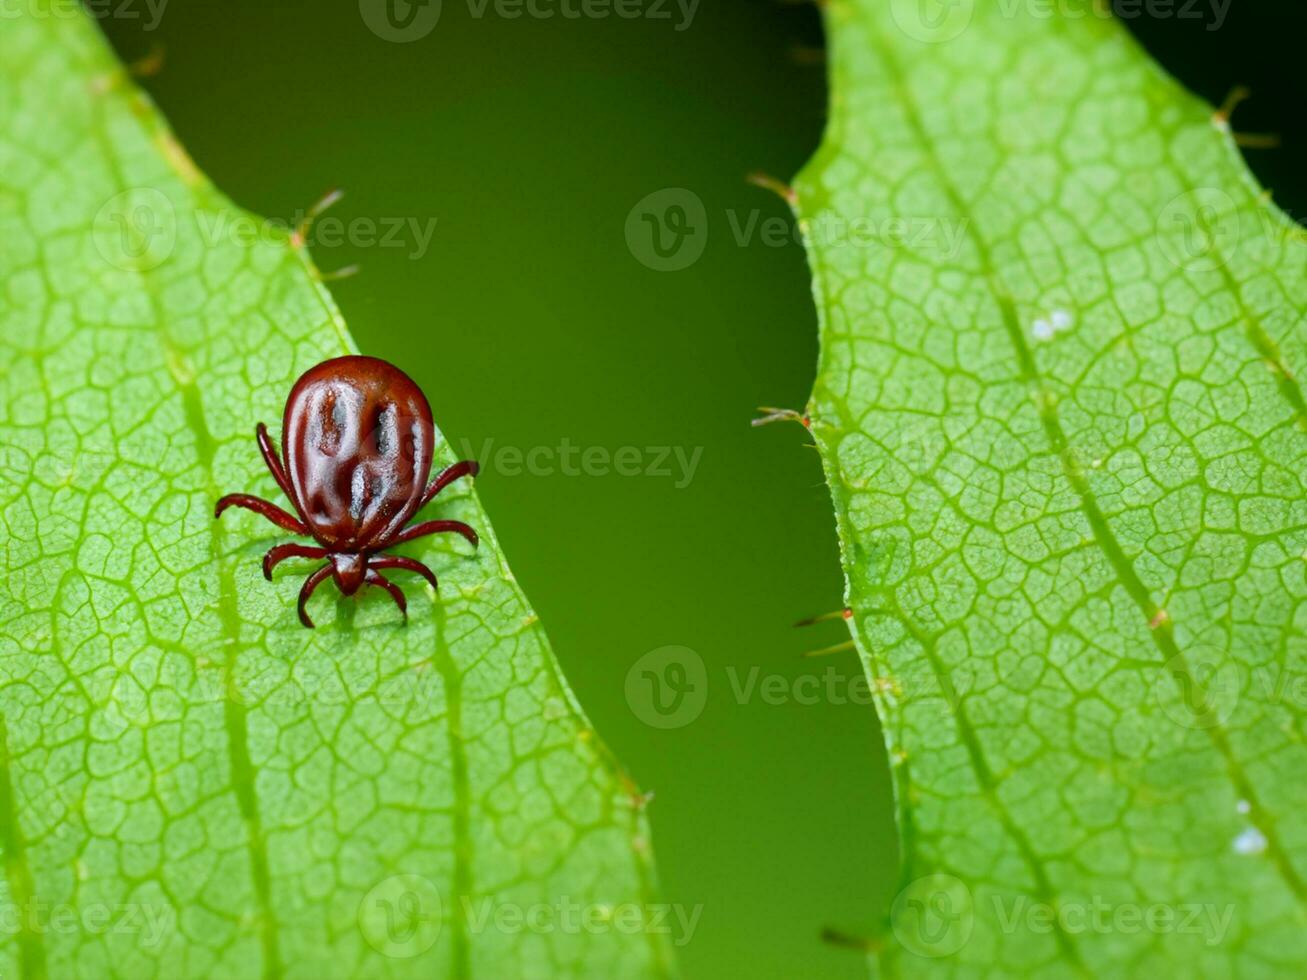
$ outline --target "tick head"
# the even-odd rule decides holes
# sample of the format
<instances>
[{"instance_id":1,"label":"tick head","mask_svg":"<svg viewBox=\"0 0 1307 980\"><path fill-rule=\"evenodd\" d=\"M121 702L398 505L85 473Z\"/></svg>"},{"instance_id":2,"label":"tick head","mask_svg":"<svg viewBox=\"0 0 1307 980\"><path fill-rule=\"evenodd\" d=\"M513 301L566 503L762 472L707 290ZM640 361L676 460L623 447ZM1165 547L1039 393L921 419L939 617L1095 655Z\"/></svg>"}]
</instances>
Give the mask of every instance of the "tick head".
<instances>
[{"instance_id":1,"label":"tick head","mask_svg":"<svg viewBox=\"0 0 1307 980\"><path fill-rule=\"evenodd\" d=\"M353 596L362 585L367 571L366 559L363 555L355 553L334 553L329 556L332 566L332 572L334 581L341 593L347 596Z\"/></svg>"}]
</instances>

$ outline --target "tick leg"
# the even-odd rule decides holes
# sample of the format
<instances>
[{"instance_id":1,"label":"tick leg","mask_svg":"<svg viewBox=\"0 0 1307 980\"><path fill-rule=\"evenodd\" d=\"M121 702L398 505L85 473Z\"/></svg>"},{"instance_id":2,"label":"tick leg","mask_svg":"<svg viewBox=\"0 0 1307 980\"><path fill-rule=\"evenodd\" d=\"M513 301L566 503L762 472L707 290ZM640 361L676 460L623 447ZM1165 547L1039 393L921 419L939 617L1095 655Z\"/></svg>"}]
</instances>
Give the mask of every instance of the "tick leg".
<instances>
[{"instance_id":1,"label":"tick leg","mask_svg":"<svg viewBox=\"0 0 1307 980\"><path fill-rule=\"evenodd\" d=\"M220 517L225 510L233 506L250 510L259 514L278 526L293 533L310 536L310 530L295 517L274 504L260 498L245 494L229 494L218 500L215 510L215 518Z\"/></svg>"},{"instance_id":2,"label":"tick leg","mask_svg":"<svg viewBox=\"0 0 1307 980\"><path fill-rule=\"evenodd\" d=\"M299 557L316 559L326 557L327 553L326 549L295 544L291 543L275 546L266 553L262 565L265 578L271 582L273 569L284 560L294 557Z\"/></svg>"},{"instance_id":3,"label":"tick leg","mask_svg":"<svg viewBox=\"0 0 1307 980\"><path fill-rule=\"evenodd\" d=\"M476 476L479 472L479 464L475 461L465 460L453 464L438 475L428 486L424 492L419 504L419 508L427 503L452 482L465 476Z\"/></svg>"},{"instance_id":4,"label":"tick leg","mask_svg":"<svg viewBox=\"0 0 1307 980\"><path fill-rule=\"evenodd\" d=\"M365 583L384 589L393 599L403 613L405 625L407 623L407 603L402 590L379 573L370 568L365 577Z\"/></svg>"},{"instance_id":5,"label":"tick leg","mask_svg":"<svg viewBox=\"0 0 1307 980\"><path fill-rule=\"evenodd\" d=\"M468 525L462 522L449 520L438 520L425 522L411 526L401 531L392 539L381 547L387 548L435 533L451 532L460 534L470 542L474 547L478 545L479 539L477 533Z\"/></svg>"},{"instance_id":6,"label":"tick leg","mask_svg":"<svg viewBox=\"0 0 1307 980\"><path fill-rule=\"evenodd\" d=\"M382 556L369 559L369 568L392 568L412 571L424 577L431 585L433 589L438 589L438 582L434 573L424 564L416 560L400 556Z\"/></svg>"},{"instance_id":7,"label":"tick leg","mask_svg":"<svg viewBox=\"0 0 1307 980\"><path fill-rule=\"evenodd\" d=\"M256 427L256 438L265 463L279 486L288 499L294 504L295 500L291 485L284 471L276 449L269 435L266 425L260 422Z\"/></svg>"},{"instance_id":8,"label":"tick leg","mask_svg":"<svg viewBox=\"0 0 1307 980\"><path fill-rule=\"evenodd\" d=\"M303 584L298 601L298 612L301 623L308 628L314 628L314 624L307 614L306 607L308 601L314 591L331 573L331 564L325 564L310 575Z\"/></svg>"}]
</instances>

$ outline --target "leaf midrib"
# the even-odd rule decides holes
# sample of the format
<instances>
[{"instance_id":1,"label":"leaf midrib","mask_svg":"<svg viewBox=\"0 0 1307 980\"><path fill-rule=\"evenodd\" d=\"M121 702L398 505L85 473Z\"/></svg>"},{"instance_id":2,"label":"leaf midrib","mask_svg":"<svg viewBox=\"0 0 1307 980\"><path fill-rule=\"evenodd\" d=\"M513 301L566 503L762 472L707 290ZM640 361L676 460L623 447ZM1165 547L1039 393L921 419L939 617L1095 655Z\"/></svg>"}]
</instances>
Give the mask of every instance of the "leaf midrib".
<instances>
[{"instance_id":1,"label":"leaf midrib","mask_svg":"<svg viewBox=\"0 0 1307 980\"><path fill-rule=\"evenodd\" d=\"M261 817L254 770L249 751L246 707L237 687L238 660L241 650L241 623L231 562L224 560L226 531L217 519L210 522L211 555L218 569L218 610L224 636L223 682L223 712L232 787L246 829L252 881L259 908L259 931L263 957L263 976L269 980L280 977L283 971L272 898L267 852ZM176 379L183 402L185 418L194 435L200 463L206 473L206 499L216 501L221 494L215 468L216 444L205 419L201 395L194 382ZM170 358L180 356L169 348L166 352Z\"/></svg>"},{"instance_id":2,"label":"leaf midrib","mask_svg":"<svg viewBox=\"0 0 1307 980\"><path fill-rule=\"evenodd\" d=\"M31 980L43 980L47 975L46 958L42 929L32 929L31 914L34 909L35 894L34 881L27 859L25 840L19 823L12 780L12 760L9 747L8 727L4 715L0 713L0 845L4 852L5 873L14 906L18 908L20 917L17 939L19 946L19 965L22 976Z\"/></svg>"}]
</instances>

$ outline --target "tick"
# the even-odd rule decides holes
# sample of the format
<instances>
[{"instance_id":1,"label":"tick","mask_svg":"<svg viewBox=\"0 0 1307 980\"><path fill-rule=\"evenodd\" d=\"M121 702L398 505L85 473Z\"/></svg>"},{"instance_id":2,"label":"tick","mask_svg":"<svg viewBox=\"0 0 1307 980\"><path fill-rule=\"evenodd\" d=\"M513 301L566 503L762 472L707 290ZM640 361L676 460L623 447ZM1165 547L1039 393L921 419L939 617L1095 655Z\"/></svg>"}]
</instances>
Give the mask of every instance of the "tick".
<instances>
[{"instance_id":1,"label":"tick","mask_svg":"<svg viewBox=\"0 0 1307 980\"><path fill-rule=\"evenodd\" d=\"M392 364L366 356L346 356L325 361L303 374L292 388L284 409L280 458L263 423L256 425L256 440L268 469L293 506L295 515L264 499L246 494L230 494L217 501L215 519L231 506L249 509L289 532L312 537L318 546L289 543L272 547L263 558L263 575L271 582L274 567L291 557L327 560L304 581L298 600L298 616L305 627L314 627L305 607L314 590L330 576L341 593L351 597L365 584L386 590L408 620L404 592L380 573L383 568L418 572L436 589L437 577L422 562L381 552L429 534L447 532L460 534L476 547L479 538L473 528L459 521L437 520L407 525L416 512L456 479L476 475L480 467L473 461L456 462L427 484L433 459L434 429L430 405L417 384Z\"/></svg>"}]
</instances>

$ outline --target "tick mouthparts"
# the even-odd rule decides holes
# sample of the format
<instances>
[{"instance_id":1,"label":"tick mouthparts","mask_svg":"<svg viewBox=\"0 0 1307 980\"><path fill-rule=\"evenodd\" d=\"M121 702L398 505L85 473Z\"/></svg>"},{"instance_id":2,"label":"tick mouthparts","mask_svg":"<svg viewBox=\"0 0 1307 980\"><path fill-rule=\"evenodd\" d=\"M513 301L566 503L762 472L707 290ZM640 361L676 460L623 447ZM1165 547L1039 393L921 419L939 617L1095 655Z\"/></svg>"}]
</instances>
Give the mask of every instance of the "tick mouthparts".
<instances>
[{"instance_id":1,"label":"tick mouthparts","mask_svg":"<svg viewBox=\"0 0 1307 980\"><path fill-rule=\"evenodd\" d=\"M365 558L362 554L354 553L333 553L329 557L332 566L333 576L340 591L347 596L355 594L363 583L367 570L367 563Z\"/></svg>"}]
</instances>

